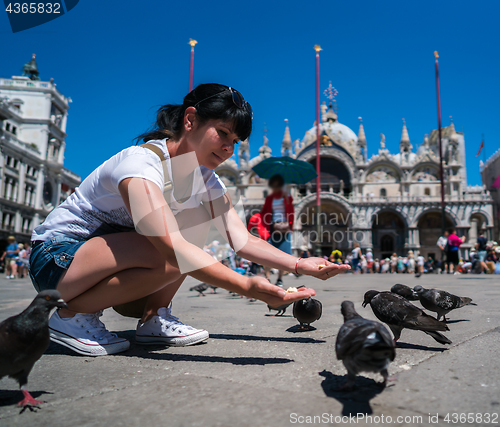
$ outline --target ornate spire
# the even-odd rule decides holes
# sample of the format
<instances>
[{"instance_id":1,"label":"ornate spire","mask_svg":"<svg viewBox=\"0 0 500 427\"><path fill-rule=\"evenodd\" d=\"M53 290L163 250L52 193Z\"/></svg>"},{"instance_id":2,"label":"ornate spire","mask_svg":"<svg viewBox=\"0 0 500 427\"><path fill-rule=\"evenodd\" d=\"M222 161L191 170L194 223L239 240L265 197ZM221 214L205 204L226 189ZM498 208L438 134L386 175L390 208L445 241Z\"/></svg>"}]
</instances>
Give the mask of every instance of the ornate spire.
<instances>
[{"instance_id":1,"label":"ornate spire","mask_svg":"<svg viewBox=\"0 0 500 427\"><path fill-rule=\"evenodd\" d=\"M456 132L452 116L450 116L450 127L449 125L450 131L449 138L452 143L457 143L458 141L458 135Z\"/></svg>"},{"instance_id":2,"label":"ornate spire","mask_svg":"<svg viewBox=\"0 0 500 427\"><path fill-rule=\"evenodd\" d=\"M37 63L35 59L36 54L33 54L32 57L31 61L27 63L23 66L23 74L24 76L28 76L31 80L40 80L39 76L39 72L37 67Z\"/></svg>"},{"instance_id":3,"label":"ornate spire","mask_svg":"<svg viewBox=\"0 0 500 427\"><path fill-rule=\"evenodd\" d=\"M289 124L288 119L285 119L286 126L284 136L282 141L282 145L281 152L282 156L290 156L292 153L292 142L289 128Z\"/></svg>"},{"instance_id":4,"label":"ornate spire","mask_svg":"<svg viewBox=\"0 0 500 427\"><path fill-rule=\"evenodd\" d=\"M360 119L360 124L358 134L358 145L363 148L366 148L367 143L365 133L363 124L362 119L362 117L358 117L359 121Z\"/></svg>"},{"instance_id":5,"label":"ornate spire","mask_svg":"<svg viewBox=\"0 0 500 427\"><path fill-rule=\"evenodd\" d=\"M271 157L271 153L272 151L270 147L268 145L267 131L267 127L265 125L264 129L263 144L259 149L259 156L265 159L266 158Z\"/></svg>"},{"instance_id":6,"label":"ornate spire","mask_svg":"<svg viewBox=\"0 0 500 427\"><path fill-rule=\"evenodd\" d=\"M409 136L407 128L405 119L403 117L403 126L401 139L400 144L400 149L401 153L403 151L407 152L411 151L412 147Z\"/></svg>"}]
</instances>

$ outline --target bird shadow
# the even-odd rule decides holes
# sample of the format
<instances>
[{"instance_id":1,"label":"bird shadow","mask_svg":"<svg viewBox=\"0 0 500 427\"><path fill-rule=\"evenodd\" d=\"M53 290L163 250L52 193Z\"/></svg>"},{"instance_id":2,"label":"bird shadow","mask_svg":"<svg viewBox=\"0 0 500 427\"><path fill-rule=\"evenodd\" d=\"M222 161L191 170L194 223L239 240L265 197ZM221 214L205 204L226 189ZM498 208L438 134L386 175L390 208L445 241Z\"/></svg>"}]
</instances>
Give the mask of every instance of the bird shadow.
<instances>
[{"instance_id":1,"label":"bird shadow","mask_svg":"<svg viewBox=\"0 0 500 427\"><path fill-rule=\"evenodd\" d=\"M18 390L10 390L0 389L0 407L8 406L17 404L23 397L22 393ZM42 395L49 394L54 394L46 391L30 391L31 396L36 399Z\"/></svg>"},{"instance_id":2,"label":"bird shadow","mask_svg":"<svg viewBox=\"0 0 500 427\"><path fill-rule=\"evenodd\" d=\"M293 317L292 315L288 314L278 315L278 316L270 314L265 314L266 317L276 317L278 318L283 317L288 318Z\"/></svg>"},{"instance_id":3,"label":"bird shadow","mask_svg":"<svg viewBox=\"0 0 500 427\"><path fill-rule=\"evenodd\" d=\"M313 338L305 337L272 337L260 336L232 334L211 334L210 338L214 339L231 340L254 341L272 341L279 342L302 343L325 343L325 340L318 340Z\"/></svg>"},{"instance_id":4,"label":"bird shadow","mask_svg":"<svg viewBox=\"0 0 500 427\"><path fill-rule=\"evenodd\" d=\"M458 319L456 320L448 320L444 323L449 324L464 322L468 322L471 320L469 319Z\"/></svg>"},{"instance_id":5,"label":"bird shadow","mask_svg":"<svg viewBox=\"0 0 500 427\"><path fill-rule=\"evenodd\" d=\"M370 405L370 400L383 391L385 387L381 385L374 380L361 376L357 376L355 388L351 391L343 391L338 389L346 383L347 375L343 376L337 375L325 370L318 373L325 378L321 384L324 392L327 396L335 399L343 405L342 414L344 416L356 415L360 413L370 415L373 411Z\"/></svg>"},{"instance_id":6,"label":"bird shadow","mask_svg":"<svg viewBox=\"0 0 500 427\"><path fill-rule=\"evenodd\" d=\"M289 329L286 329L287 332L298 333L309 332L317 330L318 329L313 326L309 326L309 329L302 329L299 324L288 328Z\"/></svg>"},{"instance_id":7,"label":"bird shadow","mask_svg":"<svg viewBox=\"0 0 500 427\"><path fill-rule=\"evenodd\" d=\"M407 343L399 342L398 340L396 348L403 349L407 349L422 350L427 351L442 352L447 350L447 348L443 347L432 347L424 346L416 344Z\"/></svg>"}]
</instances>

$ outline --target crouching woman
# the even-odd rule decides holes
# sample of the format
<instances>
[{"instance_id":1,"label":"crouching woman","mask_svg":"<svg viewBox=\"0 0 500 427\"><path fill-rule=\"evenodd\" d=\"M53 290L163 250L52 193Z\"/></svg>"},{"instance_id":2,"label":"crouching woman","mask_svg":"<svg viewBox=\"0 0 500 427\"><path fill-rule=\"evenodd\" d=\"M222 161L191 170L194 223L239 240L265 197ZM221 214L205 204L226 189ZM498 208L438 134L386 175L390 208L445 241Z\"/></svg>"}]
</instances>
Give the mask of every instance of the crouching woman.
<instances>
[{"instance_id":1,"label":"crouching woman","mask_svg":"<svg viewBox=\"0 0 500 427\"><path fill-rule=\"evenodd\" d=\"M138 138L147 144L129 147L107 160L88 176L70 197L49 214L45 221L34 230L32 238L33 249L30 259L30 276L37 290L58 289L70 308L55 312L49 322L51 339L81 354L97 356L128 350L130 342L110 332L99 319L104 309L146 297L142 317L137 324L136 341L144 343L162 343L166 345L191 345L208 339L208 332L184 324L171 313L171 301L187 275L207 283L277 306L316 294L313 289L301 289L298 293L288 294L262 277L246 277L238 274L216 261L201 249L205 241L208 223L212 222L240 256L262 265L313 276L325 280L343 271L344 267L331 264L319 258L298 259L249 234L234 208L223 184L213 170L230 157L239 140L248 138L251 132L252 110L239 92L227 86L216 84L204 84L191 91L179 105L166 105L160 108L154 128Z\"/></svg>"}]
</instances>

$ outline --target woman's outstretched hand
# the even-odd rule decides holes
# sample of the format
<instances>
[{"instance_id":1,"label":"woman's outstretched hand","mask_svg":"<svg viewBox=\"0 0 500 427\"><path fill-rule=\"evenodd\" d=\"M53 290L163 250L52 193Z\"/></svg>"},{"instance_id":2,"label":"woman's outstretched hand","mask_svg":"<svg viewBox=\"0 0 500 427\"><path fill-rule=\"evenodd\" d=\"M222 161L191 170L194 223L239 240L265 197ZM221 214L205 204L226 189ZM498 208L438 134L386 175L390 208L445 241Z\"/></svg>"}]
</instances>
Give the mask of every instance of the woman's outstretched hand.
<instances>
[{"instance_id":1,"label":"woman's outstretched hand","mask_svg":"<svg viewBox=\"0 0 500 427\"><path fill-rule=\"evenodd\" d=\"M278 286L271 284L268 280L263 277L257 277L255 276L248 279L248 287L247 296L260 300L267 303L272 307L278 307L288 303L290 304L297 300L301 300L308 297L316 295L315 291L313 289L305 288L299 288L297 292L291 293L286 293L283 289Z\"/></svg>"},{"instance_id":2,"label":"woman's outstretched hand","mask_svg":"<svg viewBox=\"0 0 500 427\"><path fill-rule=\"evenodd\" d=\"M342 264L340 265L332 263L322 258L316 257L312 257L308 258L303 258L299 260L297 268L298 273L312 276L322 280L326 280L336 275L344 272L350 270L350 266L346 264Z\"/></svg>"}]
</instances>

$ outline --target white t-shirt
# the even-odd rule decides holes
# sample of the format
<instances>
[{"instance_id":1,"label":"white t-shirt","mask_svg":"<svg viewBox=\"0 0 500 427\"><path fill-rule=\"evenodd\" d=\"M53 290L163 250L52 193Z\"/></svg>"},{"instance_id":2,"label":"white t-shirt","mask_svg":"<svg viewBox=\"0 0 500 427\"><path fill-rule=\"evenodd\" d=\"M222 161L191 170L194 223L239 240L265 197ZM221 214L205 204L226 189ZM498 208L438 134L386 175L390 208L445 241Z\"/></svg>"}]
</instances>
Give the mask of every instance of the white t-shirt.
<instances>
[{"instance_id":1,"label":"white t-shirt","mask_svg":"<svg viewBox=\"0 0 500 427\"><path fill-rule=\"evenodd\" d=\"M425 261L425 260L424 256L421 255L417 257L417 262L419 266L423 266Z\"/></svg>"},{"instance_id":2,"label":"white t-shirt","mask_svg":"<svg viewBox=\"0 0 500 427\"><path fill-rule=\"evenodd\" d=\"M272 219L273 223L282 222L286 222L286 215L284 197L277 199L273 198L272 205L272 215L273 213Z\"/></svg>"},{"instance_id":3,"label":"white t-shirt","mask_svg":"<svg viewBox=\"0 0 500 427\"><path fill-rule=\"evenodd\" d=\"M161 161L157 154L148 149L138 146L133 146L123 150L103 163L88 176L65 201L51 212L42 224L35 228L32 235L32 240L40 240L44 241L57 236L65 236L79 239L88 239L101 235L134 230L134 223L125 205L118 188L119 183L126 178L143 178L153 182L163 191L165 181ZM174 191L171 192L171 200L167 201L174 215L186 209L196 208L203 202L211 201L223 196L227 190L225 186L214 171L203 166L195 169L192 194L189 199L182 203L177 202L174 197ZM166 139L147 142L159 147L163 152L170 175L172 177L170 158L166 144Z\"/></svg>"}]
</instances>

